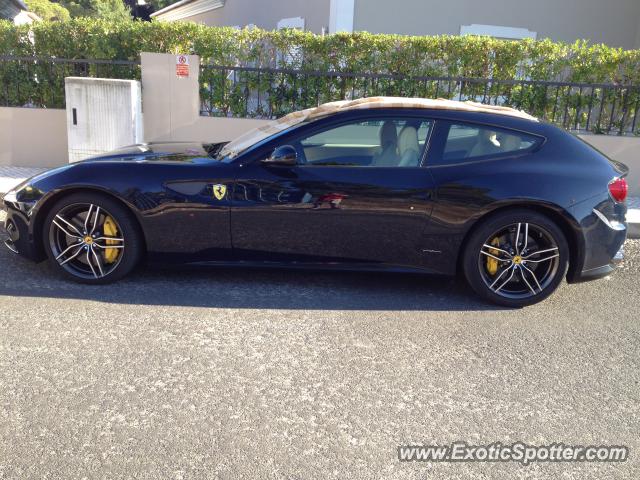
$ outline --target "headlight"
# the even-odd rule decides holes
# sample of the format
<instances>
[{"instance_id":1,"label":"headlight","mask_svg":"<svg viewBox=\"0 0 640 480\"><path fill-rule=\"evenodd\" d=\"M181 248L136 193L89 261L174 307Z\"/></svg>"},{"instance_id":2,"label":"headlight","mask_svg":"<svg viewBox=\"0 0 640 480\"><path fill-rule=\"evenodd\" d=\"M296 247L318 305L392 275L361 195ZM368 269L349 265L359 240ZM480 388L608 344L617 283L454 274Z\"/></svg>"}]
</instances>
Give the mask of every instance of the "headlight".
<instances>
[{"instance_id":1,"label":"headlight","mask_svg":"<svg viewBox=\"0 0 640 480\"><path fill-rule=\"evenodd\" d=\"M11 190L5 194L3 198L5 202L15 203L17 202L17 198L18 190L13 189L15 190Z\"/></svg>"},{"instance_id":2,"label":"headlight","mask_svg":"<svg viewBox=\"0 0 640 480\"><path fill-rule=\"evenodd\" d=\"M4 196L4 201L15 203L19 201L17 197L21 192L23 190L29 185L29 180L27 179L15 186L7 192Z\"/></svg>"},{"instance_id":3,"label":"headlight","mask_svg":"<svg viewBox=\"0 0 640 480\"><path fill-rule=\"evenodd\" d=\"M34 207L42 196L43 192L29 184L25 183L18 186L8 192L4 197L4 202L7 204L11 204L13 208L18 210L29 216Z\"/></svg>"}]
</instances>

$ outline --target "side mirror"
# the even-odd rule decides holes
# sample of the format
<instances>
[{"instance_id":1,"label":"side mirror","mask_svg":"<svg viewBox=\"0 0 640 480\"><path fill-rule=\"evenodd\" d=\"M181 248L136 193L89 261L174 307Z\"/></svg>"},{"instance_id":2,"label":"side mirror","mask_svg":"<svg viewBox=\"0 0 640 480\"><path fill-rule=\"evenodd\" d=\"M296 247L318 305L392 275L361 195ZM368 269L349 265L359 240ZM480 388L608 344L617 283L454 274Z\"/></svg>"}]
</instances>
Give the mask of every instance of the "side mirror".
<instances>
[{"instance_id":1,"label":"side mirror","mask_svg":"<svg viewBox=\"0 0 640 480\"><path fill-rule=\"evenodd\" d=\"M274 149L274 150L269 158L263 160L262 163L273 165L293 166L297 164L297 151L293 146L289 145L284 145Z\"/></svg>"}]
</instances>

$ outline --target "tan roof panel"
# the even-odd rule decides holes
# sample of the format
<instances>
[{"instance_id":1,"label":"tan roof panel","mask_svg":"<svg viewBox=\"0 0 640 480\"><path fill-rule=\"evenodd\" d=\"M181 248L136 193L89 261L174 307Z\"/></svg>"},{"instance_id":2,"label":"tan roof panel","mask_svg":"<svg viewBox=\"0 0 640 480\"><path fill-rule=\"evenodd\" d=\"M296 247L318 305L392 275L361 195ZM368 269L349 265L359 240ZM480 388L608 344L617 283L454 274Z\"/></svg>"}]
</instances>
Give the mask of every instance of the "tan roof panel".
<instances>
[{"instance_id":1,"label":"tan roof panel","mask_svg":"<svg viewBox=\"0 0 640 480\"><path fill-rule=\"evenodd\" d=\"M538 119L524 112L508 107L488 105L469 101L464 102L444 99L411 98L399 97L384 97L380 96L363 98L355 100L345 100L326 103L319 106L290 113L261 127L252 130L242 135L226 145L221 154L233 157L260 141L282 131L300 123L328 115L351 110L385 108L411 108L434 109L464 111L496 114L510 116L537 122Z\"/></svg>"}]
</instances>

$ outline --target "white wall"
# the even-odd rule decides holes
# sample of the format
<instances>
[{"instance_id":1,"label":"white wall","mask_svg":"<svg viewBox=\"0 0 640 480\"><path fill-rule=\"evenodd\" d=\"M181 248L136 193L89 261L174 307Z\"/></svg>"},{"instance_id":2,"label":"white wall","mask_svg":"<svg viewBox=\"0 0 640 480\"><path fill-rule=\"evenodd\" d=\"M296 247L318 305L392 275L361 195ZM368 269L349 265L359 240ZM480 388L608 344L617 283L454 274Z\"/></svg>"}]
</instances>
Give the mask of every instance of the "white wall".
<instances>
[{"instance_id":1,"label":"white wall","mask_svg":"<svg viewBox=\"0 0 640 480\"><path fill-rule=\"evenodd\" d=\"M189 56L190 69L189 78L180 78L176 77L175 55L148 53L141 54L144 123L145 141L204 141L208 142L229 141L248 130L264 124L265 120L207 117L200 116L199 75L199 56Z\"/></svg>"},{"instance_id":2,"label":"white wall","mask_svg":"<svg viewBox=\"0 0 640 480\"><path fill-rule=\"evenodd\" d=\"M0 111L0 166L49 167L59 166L67 162L66 111L61 109L38 109L2 107Z\"/></svg>"},{"instance_id":3,"label":"white wall","mask_svg":"<svg viewBox=\"0 0 640 480\"><path fill-rule=\"evenodd\" d=\"M640 197L640 137L623 137L604 135L581 135L580 137L611 158L627 165L630 169L627 179L629 186L629 196Z\"/></svg>"},{"instance_id":4,"label":"white wall","mask_svg":"<svg viewBox=\"0 0 640 480\"><path fill-rule=\"evenodd\" d=\"M329 33L346 32L352 32L354 28L354 18L355 0L330 0Z\"/></svg>"},{"instance_id":5,"label":"white wall","mask_svg":"<svg viewBox=\"0 0 640 480\"><path fill-rule=\"evenodd\" d=\"M285 18L302 17L305 21L305 30L320 34L323 28L329 27L330 5L330 0L275 0L266 2L261 0L228 0L223 7L183 19L211 26L235 26L242 27L252 24L262 29L273 30L277 28L277 22ZM162 15L156 18L161 19Z\"/></svg>"},{"instance_id":6,"label":"white wall","mask_svg":"<svg viewBox=\"0 0 640 480\"><path fill-rule=\"evenodd\" d=\"M415 0L355 0L354 31L362 30L374 33L393 33L411 35L436 35L441 34L458 35L462 25L480 24L495 26L523 28L537 33L537 39L550 38L557 41L573 42L578 39L585 39L593 43L604 43L612 46L630 49L637 46L640 17L640 0L457 0L437 1Z\"/></svg>"}]
</instances>

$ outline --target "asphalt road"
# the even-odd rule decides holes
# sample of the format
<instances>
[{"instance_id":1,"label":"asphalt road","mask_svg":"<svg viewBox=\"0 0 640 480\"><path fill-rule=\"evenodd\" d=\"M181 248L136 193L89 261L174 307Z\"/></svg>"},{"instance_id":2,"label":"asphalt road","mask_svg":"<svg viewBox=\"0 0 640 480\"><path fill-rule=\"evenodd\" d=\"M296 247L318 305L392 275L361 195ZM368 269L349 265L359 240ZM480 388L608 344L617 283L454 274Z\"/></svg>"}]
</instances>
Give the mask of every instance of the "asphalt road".
<instances>
[{"instance_id":1,"label":"asphalt road","mask_svg":"<svg viewBox=\"0 0 640 480\"><path fill-rule=\"evenodd\" d=\"M129 279L113 286L92 288L60 281L45 264L34 265L0 249L0 478L265 478L538 479L640 479L640 294L640 240L627 243L627 260L612 279L572 286L565 285L545 303L522 310L506 310L482 304L461 284L416 276L228 270L206 271L163 271L143 269ZM631 447L631 461L616 464L540 463L526 467L512 463L399 463L395 449L401 444L444 444L459 439L475 444L522 441L537 444L623 444Z\"/></svg>"}]
</instances>

